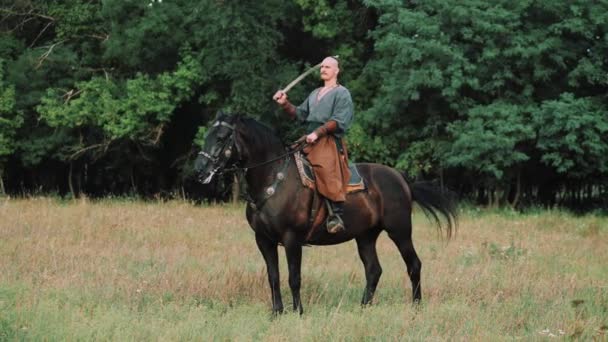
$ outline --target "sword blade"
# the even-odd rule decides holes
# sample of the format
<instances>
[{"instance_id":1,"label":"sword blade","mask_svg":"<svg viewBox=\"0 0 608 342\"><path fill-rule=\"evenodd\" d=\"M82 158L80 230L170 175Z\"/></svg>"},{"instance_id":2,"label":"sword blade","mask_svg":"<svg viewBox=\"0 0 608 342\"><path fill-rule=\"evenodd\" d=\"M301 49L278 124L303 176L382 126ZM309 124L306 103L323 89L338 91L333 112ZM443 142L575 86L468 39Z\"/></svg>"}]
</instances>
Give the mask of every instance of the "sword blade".
<instances>
[{"instance_id":1,"label":"sword blade","mask_svg":"<svg viewBox=\"0 0 608 342\"><path fill-rule=\"evenodd\" d=\"M290 90L296 85L303 79L309 75L321 66L322 62L310 68L306 71L300 75L286 86L286 87L281 90L282 92L286 93ZM337 54L336 56L332 56L333 58L338 59L339 57Z\"/></svg>"}]
</instances>

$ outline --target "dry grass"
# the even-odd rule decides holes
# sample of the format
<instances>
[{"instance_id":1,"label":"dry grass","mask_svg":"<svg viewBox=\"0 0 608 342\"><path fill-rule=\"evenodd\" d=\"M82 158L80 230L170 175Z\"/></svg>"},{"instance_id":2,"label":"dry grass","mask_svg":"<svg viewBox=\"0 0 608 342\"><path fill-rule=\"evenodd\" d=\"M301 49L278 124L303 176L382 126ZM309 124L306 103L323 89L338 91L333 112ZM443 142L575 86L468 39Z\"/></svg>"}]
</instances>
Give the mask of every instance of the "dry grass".
<instances>
[{"instance_id":1,"label":"dry grass","mask_svg":"<svg viewBox=\"0 0 608 342\"><path fill-rule=\"evenodd\" d=\"M364 273L353 242L337 246L308 248L304 251L302 292L305 315L287 314L271 321L269 314L269 293L264 265L240 206L196 206L183 202L143 202L119 200L63 202L46 197L24 200L0 199L0 339L157 339L315 340L320 339L446 340L544 339L559 336L586 339L607 339L608 318L608 218L596 216L575 217L565 213L545 211L523 215L510 212L487 212L470 209L463 212L458 233L449 243L440 238L430 223L420 214L415 215L414 241L423 264L423 305L417 309L409 305L411 292L404 265L391 241L382 235L378 243L378 250L384 271L373 307L362 309L358 305L364 284ZM291 303L282 249L281 266L284 303Z\"/></svg>"}]
</instances>

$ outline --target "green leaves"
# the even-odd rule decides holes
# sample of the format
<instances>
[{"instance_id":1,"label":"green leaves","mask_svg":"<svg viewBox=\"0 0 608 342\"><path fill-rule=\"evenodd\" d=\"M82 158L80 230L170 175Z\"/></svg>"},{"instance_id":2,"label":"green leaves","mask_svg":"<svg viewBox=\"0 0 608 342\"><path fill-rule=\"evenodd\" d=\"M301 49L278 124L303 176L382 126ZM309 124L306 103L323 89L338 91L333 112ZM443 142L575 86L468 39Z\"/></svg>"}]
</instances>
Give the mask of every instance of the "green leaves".
<instances>
[{"instance_id":1,"label":"green leaves","mask_svg":"<svg viewBox=\"0 0 608 342\"><path fill-rule=\"evenodd\" d=\"M87 81L77 83L75 88L63 94L59 89L50 89L37 109L43 119L52 127L80 128L84 127L99 128L109 140L122 139L143 140L148 143L156 143L154 135L158 130L159 125L169 122L178 104L190 98L193 94L192 90L196 84L200 83L202 72L199 66L190 55L186 55L175 71L170 73L163 73L156 77L151 77L144 74L137 74L134 78L125 81L115 80L97 77Z\"/></svg>"},{"instance_id":2,"label":"green leaves","mask_svg":"<svg viewBox=\"0 0 608 342\"><path fill-rule=\"evenodd\" d=\"M378 11L378 24L371 33L374 40L374 54L365 67L361 80L376 97L357 117L372 138L377 136L386 141L394 140L399 148L391 151L390 156L401 167L416 173L431 173L444 165L463 169L488 182L513 178L517 172L541 163L568 177L578 178L588 174L605 172L604 151L606 141L601 142L607 111L604 96L608 88L608 66L604 61L608 46L607 5L580 1L570 2L561 1L549 3L500 1L492 3L472 0L468 1L429 1L405 4L392 1L368 1L364 2Z\"/></svg>"},{"instance_id":3,"label":"green leaves","mask_svg":"<svg viewBox=\"0 0 608 342\"><path fill-rule=\"evenodd\" d=\"M554 168L560 173L568 173L569 175L582 178L598 173L608 173L608 115L604 105L596 99L590 98L576 98L572 93L564 93L558 100L546 101L533 115L533 119L538 131L537 147L542 153L541 161Z\"/></svg>"},{"instance_id":4,"label":"green leaves","mask_svg":"<svg viewBox=\"0 0 608 342\"><path fill-rule=\"evenodd\" d=\"M522 107L514 104L500 102L496 102L487 106L478 106L471 109L467 114L466 120L459 120L449 125L448 130L453 138L450 150L448 151L446 161L448 166L460 166L482 174L489 175L498 180L502 179L506 171L523 162L527 161L530 157L526 152L534 137L534 127L530 124L529 113L525 112Z\"/></svg>"},{"instance_id":5,"label":"green leaves","mask_svg":"<svg viewBox=\"0 0 608 342\"><path fill-rule=\"evenodd\" d=\"M329 4L327 0L295 0L301 9L305 11L305 15L303 17L304 31L310 31L315 37L331 39L336 37L344 26L341 25L342 21L341 20L348 15L349 11L348 12L346 1L342 0L336 1L334 5Z\"/></svg>"},{"instance_id":6,"label":"green leaves","mask_svg":"<svg viewBox=\"0 0 608 342\"><path fill-rule=\"evenodd\" d=\"M16 99L15 87L6 83L4 76L4 61L0 58L0 171L3 167L3 161L5 157L13 153L15 147L16 131L23 123L23 119L19 112L15 109Z\"/></svg>"}]
</instances>

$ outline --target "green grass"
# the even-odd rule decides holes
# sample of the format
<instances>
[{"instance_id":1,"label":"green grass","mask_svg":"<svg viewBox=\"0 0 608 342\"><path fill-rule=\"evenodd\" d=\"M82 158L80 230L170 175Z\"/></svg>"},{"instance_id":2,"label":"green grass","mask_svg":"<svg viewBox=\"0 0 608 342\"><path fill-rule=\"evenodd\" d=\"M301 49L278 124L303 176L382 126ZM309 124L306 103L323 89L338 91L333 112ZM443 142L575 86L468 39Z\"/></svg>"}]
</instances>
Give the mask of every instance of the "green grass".
<instances>
[{"instance_id":1,"label":"green grass","mask_svg":"<svg viewBox=\"0 0 608 342\"><path fill-rule=\"evenodd\" d=\"M305 248L302 275L302 297L305 313L301 317L291 311L284 252L280 249L283 298L288 310L283 316L272 317L264 264L246 222L242 206L195 206L185 202L93 201L60 201L43 197L26 200L0 199L0 341L25 340L292 340L324 340L543 340L555 337L602 341L608 339L608 218L595 215L575 216L559 211L535 211L523 215L510 211L486 211L468 207L461 215L459 232L448 243L420 213L414 215L414 242L423 264L422 278L423 304L411 306L411 287L395 245L384 235L378 241L378 251L384 272L372 307L359 306L365 277L353 242L331 247Z\"/></svg>"}]
</instances>

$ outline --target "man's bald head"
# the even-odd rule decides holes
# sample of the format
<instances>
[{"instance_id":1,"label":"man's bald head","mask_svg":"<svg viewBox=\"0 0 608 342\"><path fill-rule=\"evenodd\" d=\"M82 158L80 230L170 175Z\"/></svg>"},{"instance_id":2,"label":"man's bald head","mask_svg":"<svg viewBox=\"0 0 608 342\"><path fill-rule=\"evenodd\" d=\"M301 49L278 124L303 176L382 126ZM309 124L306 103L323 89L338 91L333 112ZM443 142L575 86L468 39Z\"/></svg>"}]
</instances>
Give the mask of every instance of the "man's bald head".
<instances>
[{"instance_id":1,"label":"man's bald head","mask_svg":"<svg viewBox=\"0 0 608 342\"><path fill-rule=\"evenodd\" d=\"M339 68L339 62L336 58L332 56L329 56L325 58L322 63L330 63L334 65Z\"/></svg>"},{"instance_id":2,"label":"man's bald head","mask_svg":"<svg viewBox=\"0 0 608 342\"><path fill-rule=\"evenodd\" d=\"M320 73L321 78L326 82L337 82L337 77L340 70L339 67L339 63L337 59L333 57L329 56L324 59L321 64Z\"/></svg>"}]
</instances>

